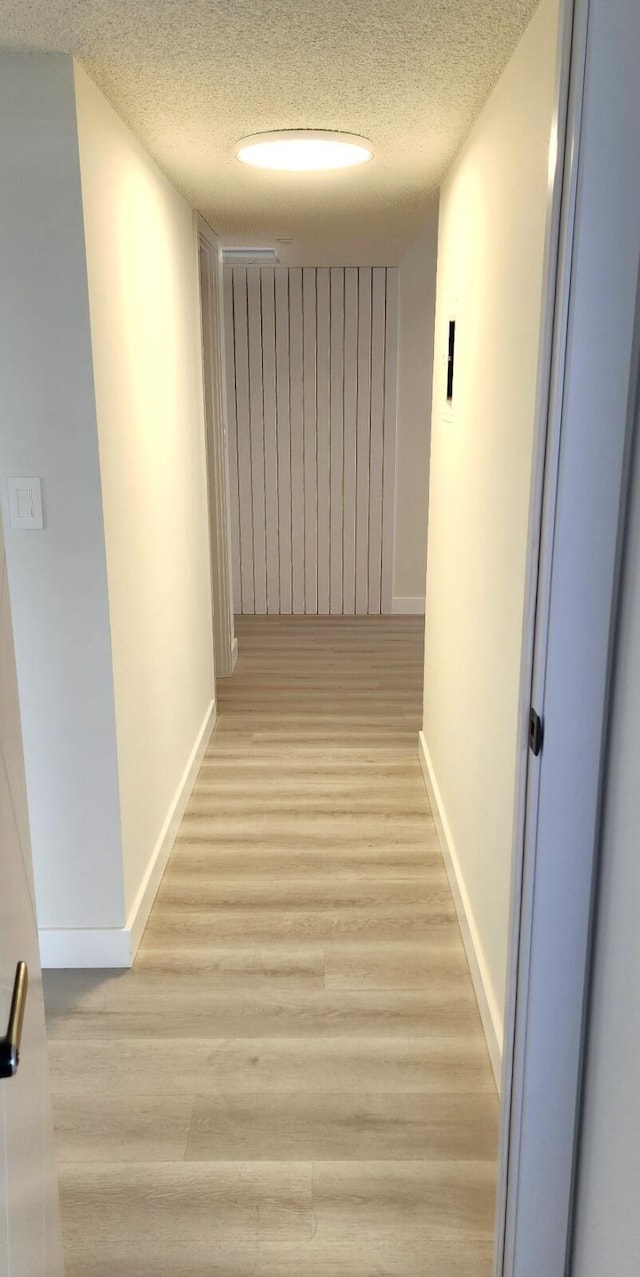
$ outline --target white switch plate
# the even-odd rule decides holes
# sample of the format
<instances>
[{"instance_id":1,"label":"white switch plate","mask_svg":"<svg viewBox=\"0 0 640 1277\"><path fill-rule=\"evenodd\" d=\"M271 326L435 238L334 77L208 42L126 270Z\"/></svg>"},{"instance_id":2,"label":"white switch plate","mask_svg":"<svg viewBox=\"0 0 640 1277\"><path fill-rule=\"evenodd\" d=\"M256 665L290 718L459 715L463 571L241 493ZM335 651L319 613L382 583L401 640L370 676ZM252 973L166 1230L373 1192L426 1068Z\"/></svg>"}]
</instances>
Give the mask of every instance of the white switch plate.
<instances>
[{"instance_id":1,"label":"white switch plate","mask_svg":"<svg viewBox=\"0 0 640 1277\"><path fill-rule=\"evenodd\" d=\"M7 479L9 501L10 523L11 528L26 530L40 530L44 528L42 503L41 480L37 477L16 477Z\"/></svg>"}]
</instances>

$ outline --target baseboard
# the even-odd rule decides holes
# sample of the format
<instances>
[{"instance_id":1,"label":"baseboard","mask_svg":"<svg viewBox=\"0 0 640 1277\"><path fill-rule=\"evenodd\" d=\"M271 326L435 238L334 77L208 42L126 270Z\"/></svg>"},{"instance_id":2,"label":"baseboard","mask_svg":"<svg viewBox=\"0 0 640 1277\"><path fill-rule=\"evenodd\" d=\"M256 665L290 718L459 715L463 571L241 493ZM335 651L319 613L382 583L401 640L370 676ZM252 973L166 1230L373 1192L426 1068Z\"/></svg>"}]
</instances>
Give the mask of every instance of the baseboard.
<instances>
[{"instance_id":1,"label":"baseboard","mask_svg":"<svg viewBox=\"0 0 640 1277\"><path fill-rule=\"evenodd\" d=\"M441 797L431 762L424 732L419 733L419 760L436 827L466 953L496 1085L499 1095L501 1082L503 1031L502 1019L491 987L481 943Z\"/></svg>"},{"instance_id":2,"label":"baseboard","mask_svg":"<svg viewBox=\"0 0 640 1277\"><path fill-rule=\"evenodd\" d=\"M41 965L43 969L100 969L104 968L119 969L130 967L133 961L130 930L124 928L96 928L92 929L68 928L61 929L40 928L39 935Z\"/></svg>"},{"instance_id":3,"label":"baseboard","mask_svg":"<svg viewBox=\"0 0 640 1277\"><path fill-rule=\"evenodd\" d=\"M425 596L394 596L392 599L392 614L405 615L425 615Z\"/></svg>"},{"instance_id":4,"label":"baseboard","mask_svg":"<svg viewBox=\"0 0 640 1277\"><path fill-rule=\"evenodd\" d=\"M224 670L221 670L216 667L216 678L225 679L233 675L236 665L238 657L238 641L235 637L231 646L228 667L226 660Z\"/></svg>"},{"instance_id":5,"label":"baseboard","mask_svg":"<svg viewBox=\"0 0 640 1277\"><path fill-rule=\"evenodd\" d=\"M150 859L149 864L127 919L127 928L131 934L132 956L136 953L181 822L216 721L216 704L211 700L192 750L174 795L169 811Z\"/></svg>"},{"instance_id":6,"label":"baseboard","mask_svg":"<svg viewBox=\"0 0 640 1277\"><path fill-rule=\"evenodd\" d=\"M211 701L177 788L125 926L121 928L71 929L41 929L39 933L41 964L44 969L67 968L126 968L132 965L161 880L216 720L216 706Z\"/></svg>"}]
</instances>

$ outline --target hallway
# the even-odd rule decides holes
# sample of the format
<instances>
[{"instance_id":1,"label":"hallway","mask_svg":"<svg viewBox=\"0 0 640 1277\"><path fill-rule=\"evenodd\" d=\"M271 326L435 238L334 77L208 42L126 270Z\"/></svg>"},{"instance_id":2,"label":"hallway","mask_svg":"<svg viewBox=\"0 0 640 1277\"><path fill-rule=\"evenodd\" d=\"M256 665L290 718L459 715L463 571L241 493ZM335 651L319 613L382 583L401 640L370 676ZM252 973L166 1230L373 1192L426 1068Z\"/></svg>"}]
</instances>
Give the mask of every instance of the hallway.
<instances>
[{"instance_id":1,"label":"hallway","mask_svg":"<svg viewBox=\"0 0 640 1277\"><path fill-rule=\"evenodd\" d=\"M218 684L218 720L133 970L123 973L48 972L45 985L68 1277L484 1277L491 1271L498 1103L454 910L418 765L416 740L421 716L422 618L255 617L238 617L239 662L234 678Z\"/></svg>"}]
</instances>

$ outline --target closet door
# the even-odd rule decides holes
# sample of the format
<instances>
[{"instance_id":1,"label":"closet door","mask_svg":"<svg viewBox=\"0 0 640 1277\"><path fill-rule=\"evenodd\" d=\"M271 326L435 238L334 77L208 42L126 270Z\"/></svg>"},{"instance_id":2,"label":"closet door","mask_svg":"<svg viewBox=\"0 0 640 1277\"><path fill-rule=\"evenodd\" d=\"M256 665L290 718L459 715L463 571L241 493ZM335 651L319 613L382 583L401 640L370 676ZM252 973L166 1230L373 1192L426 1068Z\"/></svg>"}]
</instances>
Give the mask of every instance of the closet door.
<instances>
[{"instance_id":1,"label":"closet door","mask_svg":"<svg viewBox=\"0 0 640 1277\"><path fill-rule=\"evenodd\" d=\"M233 268L226 268L225 308L230 434L230 468L238 494L232 505L234 556L241 585L237 599L243 612L342 614L391 612L392 592L396 411L397 315L397 270L384 268Z\"/></svg>"}]
</instances>

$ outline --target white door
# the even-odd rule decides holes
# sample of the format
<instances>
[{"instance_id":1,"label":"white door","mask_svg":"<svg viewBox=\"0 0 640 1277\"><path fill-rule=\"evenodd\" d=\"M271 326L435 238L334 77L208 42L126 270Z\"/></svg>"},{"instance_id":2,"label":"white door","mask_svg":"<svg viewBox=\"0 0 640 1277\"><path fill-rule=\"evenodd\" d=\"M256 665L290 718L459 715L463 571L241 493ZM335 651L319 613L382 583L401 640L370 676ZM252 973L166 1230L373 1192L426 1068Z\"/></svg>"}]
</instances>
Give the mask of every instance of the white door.
<instances>
[{"instance_id":1,"label":"white door","mask_svg":"<svg viewBox=\"0 0 640 1277\"><path fill-rule=\"evenodd\" d=\"M0 1277L63 1277L57 1181L53 1155L43 999L37 935L22 750L8 584L0 518L0 1039L6 1038L17 966L22 962L27 964L28 980L18 1066L14 1076L0 1080ZM5 1061L9 1053L5 1040L0 1045L0 1059Z\"/></svg>"}]
</instances>

